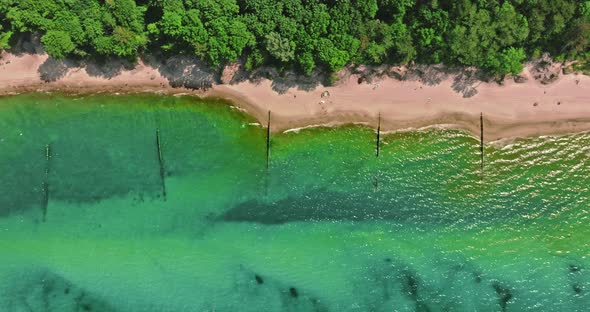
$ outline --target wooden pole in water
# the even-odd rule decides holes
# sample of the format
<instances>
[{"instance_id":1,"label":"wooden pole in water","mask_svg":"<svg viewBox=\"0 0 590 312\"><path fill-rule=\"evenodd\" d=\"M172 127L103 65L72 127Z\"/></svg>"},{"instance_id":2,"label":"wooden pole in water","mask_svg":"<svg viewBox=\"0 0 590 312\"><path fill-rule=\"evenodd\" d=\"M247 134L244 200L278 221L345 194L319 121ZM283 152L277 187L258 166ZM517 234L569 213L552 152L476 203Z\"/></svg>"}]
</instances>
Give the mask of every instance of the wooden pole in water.
<instances>
[{"instance_id":1,"label":"wooden pole in water","mask_svg":"<svg viewBox=\"0 0 590 312\"><path fill-rule=\"evenodd\" d=\"M374 188L374 192L377 192L379 188L379 184L377 175L375 175L374 178L373 184Z\"/></svg>"},{"instance_id":2,"label":"wooden pole in water","mask_svg":"<svg viewBox=\"0 0 590 312\"><path fill-rule=\"evenodd\" d=\"M42 222L45 222L47 217L47 213L49 198L49 182L50 164L50 160L52 156L51 146L52 145L48 144L45 146L45 150L46 162L44 180L42 185L43 189L42 212Z\"/></svg>"},{"instance_id":3,"label":"wooden pole in water","mask_svg":"<svg viewBox=\"0 0 590 312\"><path fill-rule=\"evenodd\" d=\"M166 194L165 175L165 171L164 162L162 154L161 144L160 131L159 129L156 129L156 143L157 149L160 174L162 191L163 199L166 200Z\"/></svg>"},{"instance_id":4,"label":"wooden pole in water","mask_svg":"<svg viewBox=\"0 0 590 312\"><path fill-rule=\"evenodd\" d=\"M480 164L482 172L483 171L484 163L484 130L483 117L483 113L480 113L480 153L481 159Z\"/></svg>"},{"instance_id":5,"label":"wooden pole in water","mask_svg":"<svg viewBox=\"0 0 590 312\"><path fill-rule=\"evenodd\" d=\"M380 137L381 119L380 114L379 112L378 121L377 133L376 142L376 157L379 157L380 153Z\"/></svg>"},{"instance_id":6,"label":"wooden pole in water","mask_svg":"<svg viewBox=\"0 0 590 312\"><path fill-rule=\"evenodd\" d=\"M379 112L378 119L378 124L376 138L376 157L378 158L380 154L380 135L381 121L381 117ZM374 188L374 192L377 192L379 187L378 174L380 172L376 172L378 173L374 176L373 184Z\"/></svg>"},{"instance_id":7,"label":"wooden pole in water","mask_svg":"<svg viewBox=\"0 0 590 312\"><path fill-rule=\"evenodd\" d=\"M270 142L271 136L271 112L269 109L268 114L267 126L266 141L266 165L268 171L270 164L270 146L271 140Z\"/></svg>"},{"instance_id":8,"label":"wooden pole in water","mask_svg":"<svg viewBox=\"0 0 590 312\"><path fill-rule=\"evenodd\" d=\"M268 114L267 126L266 139L266 168L265 189L265 195L268 196L269 182L270 157L271 131L271 112L269 109Z\"/></svg>"}]
</instances>

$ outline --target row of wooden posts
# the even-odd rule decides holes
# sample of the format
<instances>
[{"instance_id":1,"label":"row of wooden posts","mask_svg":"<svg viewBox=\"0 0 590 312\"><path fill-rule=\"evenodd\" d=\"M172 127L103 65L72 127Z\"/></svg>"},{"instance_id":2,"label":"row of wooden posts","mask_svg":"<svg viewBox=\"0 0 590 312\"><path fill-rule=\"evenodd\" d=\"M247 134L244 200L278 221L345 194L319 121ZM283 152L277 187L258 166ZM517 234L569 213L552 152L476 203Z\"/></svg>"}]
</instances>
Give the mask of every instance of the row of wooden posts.
<instances>
[{"instance_id":1,"label":"row of wooden posts","mask_svg":"<svg viewBox=\"0 0 590 312\"><path fill-rule=\"evenodd\" d=\"M266 140L266 163L267 173L270 166L270 145L271 139L270 141L271 131L270 133L271 125L271 111L268 111L267 127ZM481 172L483 175L484 161L484 132L483 113L480 113L480 164ZM381 143L381 115L379 112L378 116L378 120L376 136L376 143L375 152L377 159L380 155ZM374 190L377 191L379 186L378 175L375 175L373 183L374 185ZM267 193L268 191L268 180L266 185Z\"/></svg>"},{"instance_id":2,"label":"row of wooden posts","mask_svg":"<svg viewBox=\"0 0 590 312\"><path fill-rule=\"evenodd\" d=\"M268 170L270 163L270 141L271 131L270 133L271 125L271 111L268 111L267 127L266 138L266 166ZM481 158L480 165L483 171L484 159L484 130L483 117L483 113L480 113L480 152ZM376 136L376 157L380 156L380 148L381 142L380 144L381 120L381 115L379 112L378 117L378 122Z\"/></svg>"},{"instance_id":3,"label":"row of wooden posts","mask_svg":"<svg viewBox=\"0 0 590 312\"><path fill-rule=\"evenodd\" d=\"M45 147L45 170L44 177L42 185L43 196L42 201L42 222L45 222L47 217L47 211L49 200L49 186L50 162L52 155L51 145L48 143Z\"/></svg>"},{"instance_id":4,"label":"row of wooden posts","mask_svg":"<svg viewBox=\"0 0 590 312\"><path fill-rule=\"evenodd\" d=\"M157 152L159 167L160 178L161 182L161 186L162 196L164 201L166 200L166 196L165 171L164 160L162 154L161 144L160 131L159 129L156 129L156 142Z\"/></svg>"},{"instance_id":5,"label":"row of wooden posts","mask_svg":"<svg viewBox=\"0 0 590 312\"><path fill-rule=\"evenodd\" d=\"M162 193L163 199L166 200L165 171L164 160L162 154L160 134L160 130L156 129L156 142L160 173ZM266 132L266 168L268 173L270 167L271 157L271 112L269 109L268 114ZM483 113L480 113L480 166L483 173L484 161L484 132ZM376 143L375 152L377 159L380 155L381 143L381 115L379 112L378 118L378 122L376 136ZM378 187L378 179L376 175L374 178L374 184L376 190ZM268 192L268 180L266 188ZM48 156L49 154L49 144L48 146Z\"/></svg>"},{"instance_id":6,"label":"row of wooden posts","mask_svg":"<svg viewBox=\"0 0 590 312\"><path fill-rule=\"evenodd\" d=\"M45 147L45 160L46 158L44 179L42 185L43 198L42 199L42 221L45 222L47 218L47 211L50 193L49 184L49 179L52 154L51 144L47 144ZM165 178L166 174L161 141L160 130L158 127L155 134L156 136L156 145L160 176L162 197L165 202L167 195ZM266 168L268 173L270 167L271 155L271 111L268 111L268 115L266 131ZM484 166L484 135L483 112L480 115L480 166L483 173ZM377 158L380 156L381 142L381 116L379 113L376 135L376 139L375 154ZM374 185L376 191L378 188L378 176L374 175ZM268 179L267 177L266 189L268 192Z\"/></svg>"},{"instance_id":7,"label":"row of wooden posts","mask_svg":"<svg viewBox=\"0 0 590 312\"><path fill-rule=\"evenodd\" d=\"M47 218L47 213L50 195L49 182L50 169L52 154L51 144L47 144L45 147L45 167L44 178L42 184L42 200L41 204L42 216L42 222L46 222ZM160 128L156 128L156 143L157 155L159 166L159 172L160 176L162 197L165 202L167 194L166 188L165 179L166 174L165 169L164 160L162 152L160 132Z\"/></svg>"}]
</instances>

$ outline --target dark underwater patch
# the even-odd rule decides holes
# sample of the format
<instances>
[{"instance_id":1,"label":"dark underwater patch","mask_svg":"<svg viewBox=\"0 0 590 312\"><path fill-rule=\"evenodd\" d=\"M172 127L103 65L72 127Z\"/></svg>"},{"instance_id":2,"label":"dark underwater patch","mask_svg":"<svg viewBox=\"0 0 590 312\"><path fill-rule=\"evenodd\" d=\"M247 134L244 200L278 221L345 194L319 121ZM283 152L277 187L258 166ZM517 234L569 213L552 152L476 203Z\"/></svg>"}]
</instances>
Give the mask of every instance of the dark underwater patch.
<instances>
[{"instance_id":1,"label":"dark underwater patch","mask_svg":"<svg viewBox=\"0 0 590 312\"><path fill-rule=\"evenodd\" d=\"M320 298L314 295L307 289L298 285L291 284L289 281L282 280L275 277L259 273L255 273L242 265L235 276L235 286L233 295L238 298L250 307L259 307L260 311L300 311L321 312L328 311L327 307ZM240 309L231 304L219 307L220 311L236 311Z\"/></svg>"},{"instance_id":2,"label":"dark underwater patch","mask_svg":"<svg viewBox=\"0 0 590 312\"><path fill-rule=\"evenodd\" d=\"M445 220L428 209L419 209L410 203L406 205L399 204L389 199L387 194L370 195L359 192L344 193L331 191L324 189L319 189L297 196L290 196L278 201L270 202L258 199L250 200L239 204L228 210L219 218L223 221L236 222L251 222L265 224L281 224L290 222L303 221L350 220L350 221L381 220L403 221L416 220L440 222Z\"/></svg>"},{"instance_id":3,"label":"dark underwater patch","mask_svg":"<svg viewBox=\"0 0 590 312\"><path fill-rule=\"evenodd\" d=\"M513 296L512 291L508 288L496 282L496 283L491 284L494 289L498 297L498 301L501 309L501 311L506 311L508 302L512 300Z\"/></svg>"},{"instance_id":4,"label":"dark underwater patch","mask_svg":"<svg viewBox=\"0 0 590 312\"><path fill-rule=\"evenodd\" d=\"M586 273L587 271L582 265L575 263L570 263L567 267L567 272L570 283L571 289L574 294L577 298L583 298L587 294L586 290L590 284L588 277Z\"/></svg>"},{"instance_id":5,"label":"dark underwater patch","mask_svg":"<svg viewBox=\"0 0 590 312\"><path fill-rule=\"evenodd\" d=\"M263 279L260 275L256 274L255 275L255 280L257 283L258 284L264 284L264 280Z\"/></svg>"},{"instance_id":6,"label":"dark underwater patch","mask_svg":"<svg viewBox=\"0 0 590 312\"><path fill-rule=\"evenodd\" d=\"M14 281L13 287L14 295L6 294L13 300L1 303L0 310L5 311L42 311L51 312L55 311L66 312L85 312L89 311L102 312L115 312L116 310L106 301L78 286L61 276L52 272L44 270L31 271L33 272L19 274L22 278Z\"/></svg>"}]
</instances>

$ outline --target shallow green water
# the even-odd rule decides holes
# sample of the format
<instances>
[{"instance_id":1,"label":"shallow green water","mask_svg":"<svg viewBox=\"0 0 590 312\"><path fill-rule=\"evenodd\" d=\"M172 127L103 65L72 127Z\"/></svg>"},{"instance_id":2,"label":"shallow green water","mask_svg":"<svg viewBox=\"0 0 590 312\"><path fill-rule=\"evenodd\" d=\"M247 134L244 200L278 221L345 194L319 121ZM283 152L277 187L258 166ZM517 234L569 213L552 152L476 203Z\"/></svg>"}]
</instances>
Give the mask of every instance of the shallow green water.
<instances>
[{"instance_id":1,"label":"shallow green water","mask_svg":"<svg viewBox=\"0 0 590 312\"><path fill-rule=\"evenodd\" d=\"M589 237L590 133L521 140L502 147L486 146L486 164L483 175L479 168L479 141L461 132L434 130L384 136L380 158L374 156L375 132L364 128L315 129L273 136L270 170L266 170L265 131L237 110L221 103L206 103L190 97L167 97L151 95L70 97L42 94L0 98L0 311L526 311L585 311L590 306ZM159 129L166 193L164 197L155 131ZM51 160L46 159L46 145L50 146Z\"/></svg>"}]
</instances>

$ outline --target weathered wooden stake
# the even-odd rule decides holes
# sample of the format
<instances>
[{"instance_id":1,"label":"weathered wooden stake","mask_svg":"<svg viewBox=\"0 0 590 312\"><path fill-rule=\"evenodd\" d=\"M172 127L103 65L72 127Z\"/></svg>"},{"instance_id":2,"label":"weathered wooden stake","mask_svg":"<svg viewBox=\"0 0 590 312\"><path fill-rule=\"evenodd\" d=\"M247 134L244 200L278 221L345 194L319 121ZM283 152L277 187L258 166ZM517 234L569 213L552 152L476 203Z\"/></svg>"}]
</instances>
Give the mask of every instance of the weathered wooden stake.
<instances>
[{"instance_id":1,"label":"weathered wooden stake","mask_svg":"<svg viewBox=\"0 0 590 312\"><path fill-rule=\"evenodd\" d=\"M380 153L380 137L381 119L380 114L379 112L378 121L377 135L376 140L376 157L379 157Z\"/></svg>"},{"instance_id":2,"label":"weathered wooden stake","mask_svg":"<svg viewBox=\"0 0 590 312\"><path fill-rule=\"evenodd\" d=\"M379 187L379 183L377 175L375 175L374 178L373 184L374 188L374 192L377 192Z\"/></svg>"},{"instance_id":3,"label":"weathered wooden stake","mask_svg":"<svg viewBox=\"0 0 590 312\"><path fill-rule=\"evenodd\" d=\"M46 162L44 180L42 184L43 191L42 208L42 222L45 222L47 217L47 213L49 198L49 182L50 164L50 160L52 156L51 145L47 144L45 148L46 160Z\"/></svg>"},{"instance_id":4,"label":"weathered wooden stake","mask_svg":"<svg viewBox=\"0 0 590 312\"><path fill-rule=\"evenodd\" d=\"M268 114L267 126L266 141L266 168L265 189L265 195L268 196L269 184L270 167L270 163L271 135L271 112L269 109Z\"/></svg>"},{"instance_id":5,"label":"weathered wooden stake","mask_svg":"<svg viewBox=\"0 0 590 312\"><path fill-rule=\"evenodd\" d=\"M266 165L268 171L270 164L270 156L271 132L271 112L269 109L268 114L267 128L266 139Z\"/></svg>"},{"instance_id":6,"label":"weathered wooden stake","mask_svg":"<svg viewBox=\"0 0 590 312\"><path fill-rule=\"evenodd\" d=\"M483 117L483 113L481 113L480 116L480 153L481 159L480 163L481 169L483 172L484 162L484 130Z\"/></svg>"},{"instance_id":7,"label":"weathered wooden stake","mask_svg":"<svg viewBox=\"0 0 590 312\"><path fill-rule=\"evenodd\" d=\"M380 135L381 121L381 117L379 112L378 119L378 123L376 139L376 157L378 158L380 154ZM376 174L373 180L374 192L377 192L379 187L378 174Z\"/></svg>"},{"instance_id":8,"label":"weathered wooden stake","mask_svg":"<svg viewBox=\"0 0 590 312\"><path fill-rule=\"evenodd\" d=\"M160 131L159 129L156 129L156 143L157 149L160 174L162 191L163 199L166 200L166 194L165 175L165 171L164 160L162 154L161 144Z\"/></svg>"}]
</instances>

